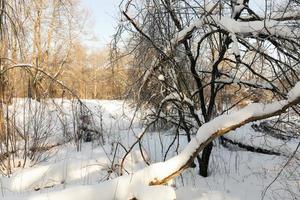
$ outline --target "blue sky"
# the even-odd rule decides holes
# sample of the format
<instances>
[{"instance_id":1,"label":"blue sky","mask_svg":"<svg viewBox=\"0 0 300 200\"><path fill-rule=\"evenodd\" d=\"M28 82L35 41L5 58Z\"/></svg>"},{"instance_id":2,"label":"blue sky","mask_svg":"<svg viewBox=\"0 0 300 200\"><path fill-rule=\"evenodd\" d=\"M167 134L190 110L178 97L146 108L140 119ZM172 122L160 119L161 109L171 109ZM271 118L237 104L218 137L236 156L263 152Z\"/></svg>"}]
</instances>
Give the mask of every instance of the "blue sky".
<instances>
[{"instance_id":1,"label":"blue sky","mask_svg":"<svg viewBox=\"0 0 300 200\"><path fill-rule=\"evenodd\" d=\"M81 4L84 9L88 11L90 19L90 26L91 32L96 40L91 40L92 36L88 36L85 38L83 38L85 46L94 49L100 49L105 47L109 43L111 39L111 35L115 33L115 28L117 25L117 16L119 15L119 11L118 7L121 1L122 0L81 0ZM265 1L261 0L250 1L250 7L251 7L260 11L264 9L264 5Z\"/></svg>"},{"instance_id":2,"label":"blue sky","mask_svg":"<svg viewBox=\"0 0 300 200\"><path fill-rule=\"evenodd\" d=\"M85 9L89 12L90 24L91 31L97 40L92 42L87 39L88 40L83 42L89 47L93 48L97 48L97 49L105 47L106 44L110 41L112 33L113 35L115 30L114 28L117 26L118 7L120 0L82 0L81 3L84 8ZM88 37L86 38L90 38L92 37ZM84 40L86 40L85 37Z\"/></svg>"}]
</instances>

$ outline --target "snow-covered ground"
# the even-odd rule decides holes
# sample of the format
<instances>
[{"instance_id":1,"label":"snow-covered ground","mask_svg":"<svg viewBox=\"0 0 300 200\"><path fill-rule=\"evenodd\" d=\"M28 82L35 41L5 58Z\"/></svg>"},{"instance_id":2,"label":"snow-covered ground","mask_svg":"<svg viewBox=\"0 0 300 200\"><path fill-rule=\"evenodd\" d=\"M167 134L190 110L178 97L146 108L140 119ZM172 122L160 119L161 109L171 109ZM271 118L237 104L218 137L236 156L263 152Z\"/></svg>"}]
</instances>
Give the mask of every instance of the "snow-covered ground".
<instances>
[{"instance_id":1,"label":"snow-covered ground","mask_svg":"<svg viewBox=\"0 0 300 200\"><path fill-rule=\"evenodd\" d=\"M135 113L135 109L123 101L83 100L92 119L91 127L101 131L105 140L104 144L99 140L92 142L83 143L79 152L74 142L67 142L53 148L46 158L32 166L29 162L25 168L14 168L12 174L9 178L0 176L0 199L10 200L15 199L46 199L51 196L55 199L83 199L105 199L106 193L113 193L115 188L107 188L105 193L97 192L97 187L101 187L103 192L103 182L119 176L120 168L120 163L125 153L124 147L127 149L135 142L136 138L143 129L143 123L139 119L140 113ZM164 199L163 195L169 194L170 198L181 200L189 199L194 200L252 200L261 199L265 193L264 199L300 199L300 179L299 156L297 152L294 159L289 160L289 156L297 148L298 140L292 139L284 143L278 139L267 137L262 133L254 131L250 123L226 136L231 139L253 145L261 144L268 149L277 149L285 154L281 156L267 155L249 152L233 148L225 148L216 141L213 149L210 167L210 175L207 179L197 175L197 169L189 169L167 186L160 186L149 188L140 187L136 197L140 199ZM11 114L13 113L20 126L33 117L37 117L39 130L48 132L52 136L47 139L47 144L55 144L65 139L66 135L72 135L74 127L73 119L79 109L70 101L57 99L49 100L42 105L38 102L30 102L30 108L26 99L16 99L9 109ZM164 160L166 152L174 137L174 129L146 133L142 141L143 153L147 162L153 163ZM140 152L138 144L125 160L124 167L127 173L131 173L147 166ZM182 134L177 142L171 148L166 158L170 158L182 150L187 143L186 136ZM277 180L269 187L270 183L278 176ZM32 124L29 129L33 129L38 125ZM131 122L132 116L136 116L135 120ZM282 170L287 161L289 161L286 167ZM175 189L176 194L172 193Z\"/></svg>"}]
</instances>

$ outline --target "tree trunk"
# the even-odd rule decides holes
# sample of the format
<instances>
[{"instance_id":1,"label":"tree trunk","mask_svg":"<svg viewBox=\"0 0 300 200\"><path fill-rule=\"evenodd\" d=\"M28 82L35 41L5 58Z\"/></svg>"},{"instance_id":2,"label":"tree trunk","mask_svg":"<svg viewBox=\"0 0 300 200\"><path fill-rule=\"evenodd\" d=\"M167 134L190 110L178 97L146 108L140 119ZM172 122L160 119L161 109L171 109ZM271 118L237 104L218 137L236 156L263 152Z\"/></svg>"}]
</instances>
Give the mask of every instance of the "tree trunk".
<instances>
[{"instance_id":1,"label":"tree trunk","mask_svg":"<svg viewBox=\"0 0 300 200\"><path fill-rule=\"evenodd\" d=\"M202 156L200 162L200 166L199 173L201 176L206 177L208 176L208 172L209 160L213 146L213 142L211 142L203 149Z\"/></svg>"}]
</instances>

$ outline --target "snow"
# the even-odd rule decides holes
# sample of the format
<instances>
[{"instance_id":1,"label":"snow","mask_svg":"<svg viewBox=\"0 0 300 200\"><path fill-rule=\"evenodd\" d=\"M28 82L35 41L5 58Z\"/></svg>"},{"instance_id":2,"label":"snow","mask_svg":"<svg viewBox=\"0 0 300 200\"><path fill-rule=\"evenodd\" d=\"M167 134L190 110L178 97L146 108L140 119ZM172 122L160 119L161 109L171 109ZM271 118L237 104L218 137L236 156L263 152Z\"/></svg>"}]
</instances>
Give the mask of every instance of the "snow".
<instances>
[{"instance_id":1,"label":"snow","mask_svg":"<svg viewBox=\"0 0 300 200\"><path fill-rule=\"evenodd\" d=\"M131 176L132 175L121 176L117 178L94 185L73 187L57 192L52 192L47 194L35 195L28 198L30 200L34 200L38 199L43 200L43 199L52 200L74 200L88 198L92 200L95 199L95 200L99 198L98 194L101 194L101 199L105 200L114 199L131 199L137 195L143 199L149 199L148 192L149 192L156 197L167 197L167 199L172 199L175 195L174 190L169 187L163 186L156 187L151 186L147 186L143 181L143 177L151 176L150 171L143 171L142 169L141 173L137 173ZM155 194L151 193L155 191Z\"/></svg>"},{"instance_id":2,"label":"snow","mask_svg":"<svg viewBox=\"0 0 300 200\"><path fill-rule=\"evenodd\" d=\"M212 20L222 28L227 31L231 33L242 34L249 34L254 35L260 33L267 34L267 35L271 34L272 35L285 37L290 36L288 37L293 36L292 32L284 23L273 20L257 21L243 22L237 21L231 18L227 17L223 17L215 16L211 16Z\"/></svg>"},{"instance_id":3,"label":"snow","mask_svg":"<svg viewBox=\"0 0 300 200\"><path fill-rule=\"evenodd\" d=\"M101 195L101 199L112 199L109 197L113 196L110 194L113 193L113 189L110 188L112 187L106 187L111 185L103 184L97 184L99 185L89 186L78 186L70 188L68 188L59 192L54 192L44 195L38 195L31 197L28 198L31 200L51 200L49 199L62 200L66 199L79 200L86 199L93 200L97 200L99 199L99 195Z\"/></svg>"},{"instance_id":4,"label":"snow","mask_svg":"<svg viewBox=\"0 0 300 200\"><path fill-rule=\"evenodd\" d=\"M200 18L193 21L190 25L186 27L182 30L177 33L170 43L176 44L183 39L194 30L200 28L205 25L214 24L231 34L233 40L235 40L233 34L250 35L256 35L260 33L268 35L272 35L284 37L293 37L294 34L291 29L286 26L285 22L273 20L251 21L247 22L237 21L229 17L223 16L221 17L217 15L212 15L205 18ZM236 54L237 52L237 47L233 47Z\"/></svg>"},{"instance_id":5,"label":"snow","mask_svg":"<svg viewBox=\"0 0 300 200\"><path fill-rule=\"evenodd\" d=\"M158 76L158 80L163 81L165 80L165 77L161 74Z\"/></svg>"},{"instance_id":6,"label":"snow","mask_svg":"<svg viewBox=\"0 0 300 200\"><path fill-rule=\"evenodd\" d=\"M248 124L243 126L234 131L232 131L225 136L226 138L230 139L235 142L240 142L244 144L249 145L253 147L261 147L267 150L274 151L279 153L283 156L287 156L291 154L296 148L298 144L298 140L296 139L292 139L288 140L288 141L272 137L266 137L265 133L254 131L253 130L251 126L257 123L250 123Z\"/></svg>"},{"instance_id":7,"label":"snow","mask_svg":"<svg viewBox=\"0 0 300 200\"><path fill-rule=\"evenodd\" d=\"M295 19L295 20L299 19L299 11L292 11L286 10L283 12L274 12L270 13L269 19L270 18L274 20L279 20L283 18L291 18L291 20ZM266 16L261 15L260 18L264 18Z\"/></svg>"},{"instance_id":8,"label":"snow","mask_svg":"<svg viewBox=\"0 0 300 200\"><path fill-rule=\"evenodd\" d=\"M234 171L232 166L228 168L231 172L214 169L211 177L206 179L196 176L196 169L187 170L181 183L180 178L169 181L166 186L148 186L151 181L160 180L181 167L200 144L206 140L217 131L226 131L226 127L232 126L249 118L259 116L279 110L288 103L294 100L300 96L299 82L289 93L289 99L268 104L252 104L236 112L218 117L200 127L196 135L190 143L186 145L186 139L181 138L180 154L176 155L176 153L170 154L165 162L158 162L146 167L141 156L135 151L129 156L125 168L131 169L128 175L118 176L114 171L108 181L104 181L112 167L119 167L111 163L114 151L109 150L113 141L121 141L127 147L136 139L125 128L130 122L130 116L134 115L134 109L120 101L94 101L84 100L90 108L101 105L104 126L113 127L112 132L106 135L107 139L105 146L94 146L88 143L82 146L82 152L76 152L74 145L68 144L58 147L58 152L51 158L32 167L28 166L24 169L17 169L10 178L1 178L0 182L6 185L2 188L4 200L23 199L34 200L39 199L56 200L99 199L99 194L102 199L130 199L134 197L141 199L186 199L198 199L202 200L211 199L257 199L262 191L280 169L279 163L284 160L280 157L272 157L265 155L257 155L253 158L253 153L239 151L241 163L239 165L242 171ZM160 153L164 148L159 149L159 137L157 133L146 136L150 148L144 149L149 160L161 160ZM234 165L235 161L229 156L233 153L220 147L213 150L220 153L226 161L223 165ZM142 129L138 123L134 123L132 131L136 132ZM167 143L172 139L167 133L162 141ZM122 152L118 151L116 159L117 164L122 157ZM271 177L265 178L267 171L272 173ZM259 175L251 174L254 169ZM191 185L199 187L201 189L194 189ZM189 186L183 187L184 181ZM233 189L240 186L241 190ZM262 168L258 168L260 161ZM36 193L33 189L40 189ZM70 105L65 101L64 105ZM244 165L248 163L251 167ZM216 159L217 154L212 160ZM291 185L292 181L287 183Z\"/></svg>"},{"instance_id":9,"label":"snow","mask_svg":"<svg viewBox=\"0 0 300 200\"><path fill-rule=\"evenodd\" d=\"M155 163L133 175L134 176L141 173L147 172L148 177L143 177L146 181L148 178L148 183L152 180L156 179L160 180L175 171L176 171L187 162L190 157L200 145L202 143L207 140L210 136L218 131L226 131L226 128L233 126L242 122L252 117L257 117L271 113L275 112L282 109L289 101L281 100L283 101L279 101L264 105L264 104L255 103L247 106L244 108L234 113L217 117L211 121L203 125L198 129L196 137L194 137L181 153L174 157L168 160L163 163ZM300 96L300 92L296 95ZM153 177L153 173L156 175ZM147 181L144 183L147 184ZM159 172L157 171L159 168Z\"/></svg>"},{"instance_id":10,"label":"snow","mask_svg":"<svg viewBox=\"0 0 300 200\"><path fill-rule=\"evenodd\" d=\"M289 100L292 101L296 99L297 98L299 98L300 94L299 96L300 92L300 82L296 83L296 85L289 91L288 96Z\"/></svg>"},{"instance_id":11,"label":"snow","mask_svg":"<svg viewBox=\"0 0 300 200\"><path fill-rule=\"evenodd\" d=\"M138 185L133 195L133 196L140 200L149 200L158 199L171 200L175 200L176 198L175 189L169 186L159 186L161 185L156 186Z\"/></svg>"},{"instance_id":12,"label":"snow","mask_svg":"<svg viewBox=\"0 0 300 200\"><path fill-rule=\"evenodd\" d=\"M28 168L14 174L10 179L10 190L17 192L20 192L32 189L38 189L44 187L48 187L66 182L69 183L73 181L79 180L85 177L92 177L97 172L101 170L105 167L109 165L109 161L104 154L104 152L94 152L92 158L87 156L91 149L86 149L80 152L77 152L71 155L60 155L66 157L66 159L53 163L47 164L43 164Z\"/></svg>"},{"instance_id":13,"label":"snow","mask_svg":"<svg viewBox=\"0 0 300 200\"><path fill-rule=\"evenodd\" d=\"M285 157L266 155L236 150L231 150L221 147L214 147L211 160L212 160L210 174L208 178L194 178L194 173L190 172L194 169L188 169L187 173L184 174L185 178L184 184L186 188L179 188L177 195L181 197L188 194L195 198L196 194L200 198L202 194L207 194L215 192L217 193L212 200L217 197L218 193L220 199L224 199L257 200L261 200L261 194L263 191L277 175L278 172L286 161ZM284 192L283 185L289 185L289 189L299 195L299 192L294 179L300 175L297 172L292 175L288 171L284 176L280 177L269 190L265 200L270 199L292 199L288 193ZM288 167L290 171L297 170L297 163L295 163ZM197 190L195 196L193 196L191 190ZM183 191L187 191L186 193L182 194ZM190 187L189 191L186 187ZM181 200L185 198L177 198ZM275 191L281 191L278 193Z\"/></svg>"},{"instance_id":14,"label":"snow","mask_svg":"<svg viewBox=\"0 0 300 200\"><path fill-rule=\"evenodd\" d=\"M166 102L172 100L180 101L188 103L190 105L194 105L193 101L184 94L182 93L179 94L178 92L173 92L168 95L161 101L161 105Z\"/></svg>"},{"instance_id":15,"label":"snow","mask_svg":"<svg viewBox=\"0 0 300 200\"><path fill-rule=\"evenodd\" d=\"M29 198L29 200L49 200L53 199L58 200L64 200L68 199L73 200L79 200L87 198L90 200L98 200L100 196L102 200L116 199L130 199L134 197L138 199L144 200L157 199L161 199L172 200L176 198L176 195L174 189L168 186L157 186L135 185L132 195L128 195L128 191L126 188L122 188L118 187L119 184L123 185L124 184L129 184L130 186L130 181L127 179L121 178L117 180L119 181L113 180L90 186L79 186L66 189L60 192L53 192L46 195L37 195Z\"/></svg>"},{"instance_id":16,"label":"snow","mask_svg":"<svg viewBox=\"0 0 300 200\"><path fill-rule=\"evenodd\" d=\"M232 50L235 56L240 56L240 53L237 39L236 35L234 33L230 33L230 36L233 42L232 46Z\"/></svg>"},{"instance_id":17,"label":"snow","mask_svg":"<svg viewBox=\"0 0 300 200\"><path fill-rule=\"evenodd\" d=\"M193 29L198 28L200 28L204 23L204 22L203 18L199 18L201 19L198 19L193 22L187 27L177 33L176 35L171 41L172 44L176 44L180 41L184 39L187 35L193 31Z\"/></svg>"},{"instance_id":18,"label":"snow","mask_svg":"<svg viewBox=\"0 0 300 200\"><path fill-rule=\"evenodd\" d=\"M152 74L155 68L157 60L155 59L153 59L149 69L147 69L143 77L143 79L142 84L140 89L144 88L143 87L147 82L149 78Z\"/></svg>"},{"instance_id":19,"label":"snow","mask_svg":"<svg viewBox=\"0 0 300 200\"><path fill-rule=\"evenodd\" d=\"M234 6L234 10L232 16L235 16L236 14L241 12L245 7L243 4L239 4L239 5Z\"/></svg>"},{"instance_id":20,"label":"snow","mask_svg":"<svg viewBox=\"0 0 300 200\"><path fill-rule=\"evenodd\" d=\"M243 4L244 0L237 0L236 3L240 5Z\"/></svg>"},{"instance_id":21,"label":"snow","mask_svg":"<svg viewBox=\"0 0 300 200\"><path fill-rule=\"evenodd\" d=\"M177 200L185 200L188 196L189 198L189 200L236 200L238 199L227 194L225 194L219 191L206 191L202 189L202 190L195 188L187 187L183 187L177 190Z\"/></svg>"}]
</instances>

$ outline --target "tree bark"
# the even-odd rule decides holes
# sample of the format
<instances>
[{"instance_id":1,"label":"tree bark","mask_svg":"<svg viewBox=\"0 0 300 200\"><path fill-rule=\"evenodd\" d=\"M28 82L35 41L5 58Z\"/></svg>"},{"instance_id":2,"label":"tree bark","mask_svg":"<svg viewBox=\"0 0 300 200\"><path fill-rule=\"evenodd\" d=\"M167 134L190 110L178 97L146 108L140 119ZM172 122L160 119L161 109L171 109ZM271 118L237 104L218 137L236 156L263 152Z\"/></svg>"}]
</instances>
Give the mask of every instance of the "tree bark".
<instances>
[{"instance_id":1,"label":"tree bark","mask_svg":"<svg viewBox=\"0 0 300 200\"><path fill-rule=\"evenodd\" d=\"M200 164L199 174L204 177L207 177L208 175L208 173L209 161L213 146L213 142L210 142L203 150L201 159Z\"/></svg>"}]
</instances>

